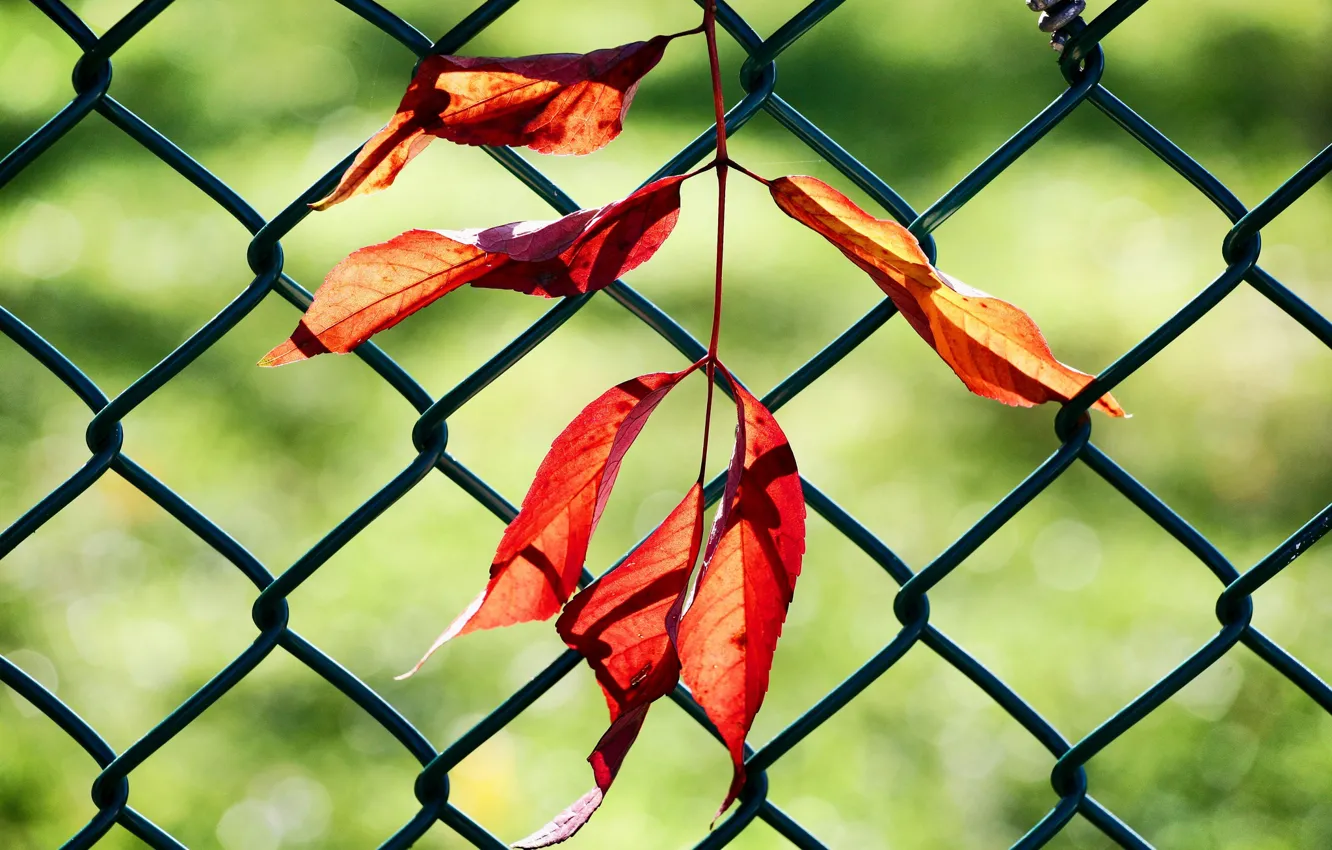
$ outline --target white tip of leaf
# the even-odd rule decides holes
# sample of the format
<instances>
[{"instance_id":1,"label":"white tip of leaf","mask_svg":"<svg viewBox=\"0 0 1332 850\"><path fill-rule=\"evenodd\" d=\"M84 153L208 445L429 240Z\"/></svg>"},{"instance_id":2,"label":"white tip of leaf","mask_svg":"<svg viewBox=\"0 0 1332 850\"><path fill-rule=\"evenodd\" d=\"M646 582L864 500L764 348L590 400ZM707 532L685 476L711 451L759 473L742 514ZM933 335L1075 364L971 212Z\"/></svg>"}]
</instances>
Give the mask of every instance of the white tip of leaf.
<instances>
[{"instance_id":1,"label":"white tip of leaf","mask_svg":"<svg viewBox=\"0 0 1332 850\"><path fill-rule=\"evenodd\" d=\"M419 670L435 651L461 632L470 620L480 608L486 597L486 591L483 590L440 636L436 640L416 664L408 671L395 677L395 681L399 681L409 678Z\"/></svg>"},{"instance_id":2,"label":"white tip of leaf","mask_svg":"<svg viewBox=\"0 0 1332 850\"><path fill-rule=\"evenodd\" d=\"M511 845L515 850L534 850L563 842L572 837L590 818L600 805L604 797L604 792L598 787L594 787L535 833Z\"/></svg>"}]
</instances>

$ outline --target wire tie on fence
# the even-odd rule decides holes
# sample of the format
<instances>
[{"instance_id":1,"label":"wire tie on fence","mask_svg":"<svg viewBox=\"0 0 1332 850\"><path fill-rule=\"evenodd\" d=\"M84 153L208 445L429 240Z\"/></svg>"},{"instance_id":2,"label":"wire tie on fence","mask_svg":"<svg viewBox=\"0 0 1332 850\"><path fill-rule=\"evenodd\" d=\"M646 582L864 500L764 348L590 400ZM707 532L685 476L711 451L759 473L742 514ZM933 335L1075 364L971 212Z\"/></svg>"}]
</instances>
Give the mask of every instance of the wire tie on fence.
<instances>
[{"instance_id":1,"label":"wire tie on fence","mask_svg":"<svg viewBox=\"0 0 1332 850\"><path fill-rule=\"evenodd\" d=\"M894 614L904 628L923 628L929 621L930 611L928 599L925 592L919 590L917 586L908 581L895 596L893 606Z\"/></svg>"},{"instance_id":2,"label":"wire tie on fence","mask_svg":"<svg viewBox=\"0 0 1332 850\"><path fill-rule=\"evenodd\" d=\"M1052 788L1059 797L1063 800L1076 798L1080 800L1086 796L1088 789L1088 779L1084 764L1070 765L1061 770L1060 767L1063 763L1062 758L1057 761L1052 769L1049 781Z\"/></svg>"},{"instance_id":3,"label":"wire tie on fence","mask_svg":"<svg viewBox=\"0 0 1332 850\"><path fill-rule=\"evenodd\" d=\"M71 77L71 82L77 94L96 93L99 98L107 93L112 79L112 67L109 57L97 57L90 64L89 57L86 53L75 65Z\"/></svg>"},{"instance_id":4,"label":"wire tie on fence","mask_svg":"<svg viewBox=\"0 0 1332 850\"><path fill-rule=\"evenodd\" d=\"M252 605L251 612L252 621L261 634L266 634L270 632L279 632L285 630L289 621L290 612L285 596L279 596L261 592Z\"/></svg>"},{"instance_id":5,"label":"wire tie on fence","mask_svg":"<svg viewBox=\"0 0 1332 850\"><path fill-rule=\"evenodd\" d=\"M740 73L740 83L746 93L751 93L760 89L766 89L764 100L771 96L775 84L777 68L775 60L770 60L766 63L759 65L746 61L742 66Z\"/></svg>"},{"instance_id":6,"label":"wire tie on fence","mask_svg":"<svg viewBox=\"0 0 1332 850\"><path fill-rule=\"evenodd\" d=\"M250 269L257 275L272 274L274 287L284 268L284 253L278 235L263 233L261 229L262 236L257 234L248 245L246 257Z\"/></svg>"},{"instance_id":7,"label":"wire tie on fence","mask_svg":"<svg viewBox=\"0 0 1332 850\"><path fill-rule=\"evenodd\" d=\"M99 811L115 810L118 812L124 808L128 801L129 792L127 776L120 776L115 778L114 782L106 782L106 776L103 772L93 783L90 792L92 801Z\"/></svg>"},{"instance_id":8,"label":"wire tie on fence","mask_svg":"<svg viewBox=\"0 0 1332 850\"><path fill-rule=\"evenodd\" d=\"M1261 253L1262 245L1260 231L1244 233L1235 226L1227 233L1223 240L1221 253L1224 261L1231 267L1242 266L1246 273L1256 265Z\"/></svg>"},{"instance_id":9,"label":"wire tie on fence","mask_svg":"<svg viewBox=\"0 0 1332 850\"><path fill-rule=\"evenodd\" d=\"M1051 45L1057 52L1062 52L1066 44L1075 32L1069 30L1070 25L1079 20L1079 17L1086 8L1086 0L1027 0L1028 9L1040 13L1037 25L1041 32L1052 34Z\"/></svg>"},{"instance_id":10,"label":"wire tie on fence","mask_svg":"<svg viewBox=\"0 0 1332 850\"><path fill-rule=\"evenodd\" d=\"M110 404L104 406L92 418L85 430L85 443L92 454L97 455L109 450L115 455L119 455L124 439L123 425L119 419L109 420L105 417L100 416L101 411L106 409Z\"/></svg>"},{"instance_id":11,"label":"wire tie on fence","mask_svg":"<svg viewBox=\"0 0 1332 850\"><path fill-rule=\"evenodd\" d=\"M1217 619L1223 628L1243 622L1247 626L1253 615L1253 600L1251 595L1230 593L1223 590L1217 600L1214 610Z\"/></svg>"},{"instance_id":12,"label":"wire tie on fence","mask_svg":"<svg viewBox=\"0 0 1332 850\"><path fill-rule=\"evenodd\" d=\"M411 434L411 439L414 447L420 454L431 450L431 444L437 441L440 445L439 453L443 456L448 445L449 433L447 422L441 422L429 429L420 429L414 428ZM417 420L419 425L421 420Z\"/></svg>"},{"instance_id":13,"label":"wire tie on fence","mask_svg":"<svg viewBox=\"0 0 1332 850\"><path fill-rule=\"evenodd\" d=\"M449 777L447 772L434 772L427 770L422 770L418 775L413 787L414 795L423 806L437 806L442 807L447 804L451 789Z\"/></svg>"},{"instance_id":14,"label":"wire tie on fence","mask_svg":"<svg viewBox=\"0 0 1332 850\"><path fill-rule=\"evenodd\" d=\"M1055 416L1054 425L1056 435L1062 444L1068 444L1079 438L1084 427L1090 433L1092 423L1088 411L1089 405L1097 400L1099 396L1088 399L1087 404L1080 404L1074 405L1068 402L1063 405Z\"/></svg>"}]
</instances>

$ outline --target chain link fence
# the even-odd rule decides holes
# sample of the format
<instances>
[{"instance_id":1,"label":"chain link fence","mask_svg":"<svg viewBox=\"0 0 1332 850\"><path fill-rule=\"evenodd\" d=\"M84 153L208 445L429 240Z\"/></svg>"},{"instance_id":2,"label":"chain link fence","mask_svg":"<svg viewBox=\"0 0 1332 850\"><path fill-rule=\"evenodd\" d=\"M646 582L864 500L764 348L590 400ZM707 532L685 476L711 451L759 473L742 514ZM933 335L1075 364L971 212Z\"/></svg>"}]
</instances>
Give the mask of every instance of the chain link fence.
<instances>
[{"instance_id":1,"label":"chain link fence","mask_svg":"<svg viewBox=\"0 0 1332 850\"><path fill-rule=\"evenodd\" d=\"M745 96L727 113L727 133L736 132L762 110L918 235L931 260L937 250L930 233L1084 103L1101 111L1215 205L1233 224L1222 236L1217 278L1156 330L1123 355L1054 417L1059 446L1026 479L918 573L811 481L803 481L808 505L868 555L900 586L893 611L903 626L895 638L782 732L748 754L749 781L737 810L697 844L722 848L759 818L801 849L826 846L769 798L766 770L914 649L925 647L973 681L1050 753L1051 808L1014 846L1040 848L1080 815L1121 848L1150 848L1148 842L1090 794L1085 764L1241 643L1332 714L1332 688L1251 624L1254 594L1332 528L1332 505L1324 509L1260 561L1242 572L1173 510L1094 445L1086 409L1096 397L1120 384L1240 286L1248 284L1331 349L1332 324L1258 265L1261 231L1332 169L1332 146L1322 151L1254 208L1246 208L1222 183L1102 85L1102 40L1147 1L1116 0L1090 21L1059 19L1059 62L1068 89L927 209L919 212L774 91L777 57L841 4L841 0L815 0L764 40L730 7L722 3L718 20L748 55L740 74ZM95 111L219 204L252 234L247 257L255 279L223 310L115 398L110 398L43 336L0 306L0 330L65 384L93 413L85 435L90 456L83 467L0 534L0 556L8 553L109 471L121 476L232 563L259 590L251 615L258 634L251 646L129 748L117 753L73 710L12 662L0 656L0 680L36 706L102 767L91 791L98 812L65 846L91 848L117 824L156 849L185 846L131 806L130 775L279 648L311 668L385 728L422 766L414 787L420 810L380 847L407 848L439 820L478 848L503 848L503 843L449 800L449 772L579 664L573 651L564 653L463 735L439 751L380 695L290 628L287 597L351 539L435 469L507 523L516 507L447 452L449 417L596 297L609 297L666 339L689 362L703 355L704 347L662 310L621 281L604 292L561 301L454 389L435 399L373 343L355 353L420 413L411 436L419 454L405 469L284 571L274 574L240 544L123 452L123 418L175 377L272 294L303 310L312 296L284 273L281 240L309 214L308 203L328 193L351 160L350 154L271 220L109 94L112 57L172 1L145 0L100 37L59 0L31 0L84 51L74 70L75 99L0 162L0 188ZM1200 560L1219 582L1216 634L1181 664L1078 741L1069 741L1021 697L930 622L927 592L1075 463L1086 464ZM487 1L435 42L406 21L369 0L338 1L417 55L460 52L476 34L517 5L519 0ZM776 411L888 322L896 311L886 299L763 397L763 404ZM562 215L580 206L531 165L507 148L486 151ZM707 129L648 179L685 172L712 153L715 130ZM673 701L707 729L707 719L681 687ZM706 490L712 502L720 496L720 479Z\"/></svg>"}]
</instances>

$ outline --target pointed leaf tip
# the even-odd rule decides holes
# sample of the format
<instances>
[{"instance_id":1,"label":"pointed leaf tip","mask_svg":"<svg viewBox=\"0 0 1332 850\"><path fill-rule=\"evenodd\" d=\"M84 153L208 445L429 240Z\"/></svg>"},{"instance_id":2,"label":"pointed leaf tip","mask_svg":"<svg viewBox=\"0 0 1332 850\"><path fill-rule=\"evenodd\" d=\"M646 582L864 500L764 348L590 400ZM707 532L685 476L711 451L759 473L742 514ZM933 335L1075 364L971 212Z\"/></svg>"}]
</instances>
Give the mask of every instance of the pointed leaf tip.
<instances>
[{"instance_id":1,"label":"pointed leaf tip","mask_svg":"<svg viewBox=\"0 0 1332 850\"><path fill-rule=\"evenodd\" d=\"M594 787L558 815L550 822L529 836L511 845L516 850L535 850L560 843L569 839L585 825L604 799L604 792L599 787Z\"/></svg>"},{"instance_id":2,"label":"pointed leaf tip","mask_svg":"<svg viewBox=\"0 0 1332 850\"><path fill-rule=\"evenodd\" d=\"M428 659L446 643L462 632L486 599L486 591L482 591L473 600L464 611L460 613L450 625L435 641L411 669L404 673L394 677L396 681L405 680L418 672Z\"/></svg>"},{"instance_id":3,"label":"pointed leaf tip","mask_svg":"<svg viewBox=\"0 0 1332 850\"><path fill-rule=\"evenodd\" d=\"M268 352L257 364L262 367L272 368L308 359L322 353L327 353L331 350L310 329L304 316L289 339Z\"/></svg>"}]
</instances>

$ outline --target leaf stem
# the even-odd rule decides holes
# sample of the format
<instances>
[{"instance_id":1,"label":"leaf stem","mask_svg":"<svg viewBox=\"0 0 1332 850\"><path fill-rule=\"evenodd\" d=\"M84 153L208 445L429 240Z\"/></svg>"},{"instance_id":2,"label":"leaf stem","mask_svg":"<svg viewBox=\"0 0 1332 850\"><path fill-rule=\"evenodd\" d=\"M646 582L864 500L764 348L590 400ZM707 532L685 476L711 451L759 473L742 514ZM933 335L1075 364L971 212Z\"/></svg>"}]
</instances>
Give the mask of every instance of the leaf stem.
<instances>
[{"instance_id":1,"label":"leaf stem","mask_svg":"<svg viewBox=\"0 0 1332 850\"><path fill-rule=\"evenodd\" d=\"M725 127L725 109L720 72L716 34L716 0L707 0L705 4L703 26L708 49L714 108L716 122L717 146L716 151L718 160L725 164L728 160Z\"/></svg>"},{"instance_id":2,"label":"leaf stem","mask_svg":"<svg viewBox=\"0 0 1332 850\"><path fill-rule=\"evenodd\" d=\"M707 43L716 127L716 156L718 188L716 262L713 313L706 367L707 395L702 449L698 481L701 485L705 479L712 406L715 389L715 379L722 307L726 193L728 171L732 164L728 158L725 119L725 106L720 71L716 33L716 0L705 0L703 27Z\"/></svg>"},{"instance_id":3,"label":"leaf stem","mask_svg":"<svg viewBox=\"0 0 1332 850\"><path fill-rule=\"evenodd\" d=\"M720 162L715 158L707 163L685 174L683 179L689 179L703 173L720 167Z\"/></svg>"},{"instance_id":4,"label":"leaf stem","mask_svg":"<svg viewBox=\"0 0 1332 850\"><path fill-rule=\"evenodd\" d=\"M669 40L705 33L705 26L702 24L691 29L671 34L665 37Z\"/></svg>"},{"instance_id":5,"label":"leaf stem","mask_svg":"<svg viewBox=\"0 0 1332 850\"><path fill-rule=\"evenodd\" d=\"M727 164L729 168L734 168L752 179L766 186L771 186L771 181L747 169L734 160L729 160Z\"/></svg>"},{"instance_id":6,"label":"leaf stem","mask_svg":"<svg viewBox=\"0 0 1332 850\"><path fill-rule=\"evenodd\" d=\"M714 300L713 317L708 351L711 360L717 360L723 292L723 265L725 226L726 188L729 168L724 164L717 169L718 187L718 203Z\"/></svg>"}]
</instances>

